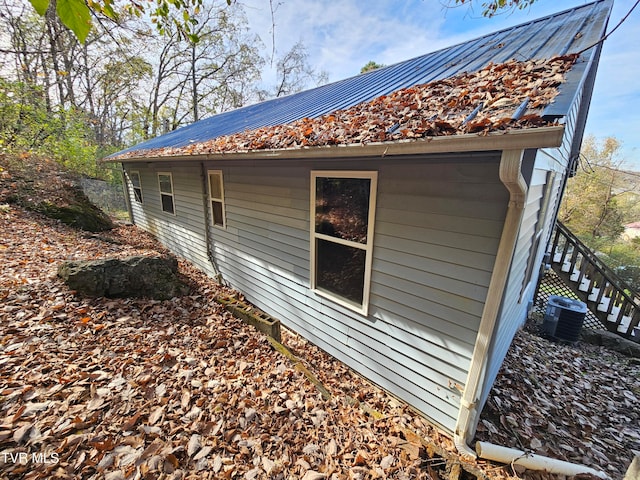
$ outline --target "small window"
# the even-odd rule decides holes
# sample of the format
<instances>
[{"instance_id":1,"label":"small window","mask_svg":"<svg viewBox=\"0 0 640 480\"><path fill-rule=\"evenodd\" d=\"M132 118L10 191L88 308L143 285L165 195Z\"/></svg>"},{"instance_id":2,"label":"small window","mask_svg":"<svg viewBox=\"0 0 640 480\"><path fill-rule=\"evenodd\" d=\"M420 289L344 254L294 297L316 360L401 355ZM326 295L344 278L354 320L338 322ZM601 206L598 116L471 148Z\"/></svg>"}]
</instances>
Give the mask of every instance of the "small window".
<instances>
[{"instance_id":1,"label":"small window","mask_svg":"<svg viewBox=\"0 0 640 480\"><path fill-rule=\"evenodd\" d=\"M172 180L172 173L158 173L158 177L161 201L161 205L162 211L175 215L174 198Z\"/></svg>"},{"instance_id":2,"label":"small window","mask_svg":"<svg viewBox=\"0 0 640 480\"><path fill-rule=\"evenodd\" d=\"M129 175L133 190L134 196L135 201L139 203L143 203L143 199L141 183L140 175L138 171L131 171Z\"/></svg>"},{"instance_id":3,"label":"small window","mask_svg":"<svg viewBox=\"0 0 640 480\"><path fill-rule=\"evenodd\" d=\"M535 264L534 262L537 256L538 250L540 246L542 234L547 223L547 214L549 210L549 204L555 181L555 171L548 171L543 194L540 200L538 217L533 236L526 268L520 293L520 301L524 300L524 295L531 280Z\"/></svg>"},{"instance_id":4,"label":"small window","mask_svg":"<svg viewBox=\"0 0 640 480\"><path fill-rule=\"evenodd\" d=\"M311 211L313 212L311 230L311 286L316 292L363 314L367 313L370 287L375 209L375 199L377 184L377 172L311 172Z\"/></svg>"},{"instance_id":5,"label":"small window","mask_svg":"<svg viewBox=\"0 0 640 480\"><path fill-rule=\"evenodd\" d=\"M211 216L213 225L224 228L226 224L225 219L224 191L222 170L213 170L208 172L209 186L209 196L211 208Z\"/></svg>"}]
</instances>

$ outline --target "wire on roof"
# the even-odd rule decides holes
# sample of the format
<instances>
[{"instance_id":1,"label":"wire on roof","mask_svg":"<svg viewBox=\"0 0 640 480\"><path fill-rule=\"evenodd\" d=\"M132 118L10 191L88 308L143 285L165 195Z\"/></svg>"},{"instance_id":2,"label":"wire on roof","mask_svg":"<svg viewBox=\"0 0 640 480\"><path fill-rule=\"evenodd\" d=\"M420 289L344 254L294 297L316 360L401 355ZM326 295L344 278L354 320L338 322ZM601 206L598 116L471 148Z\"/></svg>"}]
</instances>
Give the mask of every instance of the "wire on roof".
<instances>
[{"instance_id":1,"label":"wire on roof","mask_svg":"<svg viewBox=\"0 0 640 480\"><path fill-rule=\"evenodd\" d=\"M465 119L462 123L463 126L475 118L482 109L484 106L484 102L480 102L476 107Z\"/></svg>"},{"instance_id":2,"label":"wire on roof","mask_svg":"<svg viewBox=\"0 0 640 480\"><path fill-rule=\"evenodd\" d=\"M520 105L516 110L512 116L513 121L514 120L519 120L526 111L530 100L528 96Z\"/></svg>"},{"instance_id":3,"label":"wire on roof","mask_svg":"<svg viewBox=\"0 0 640 480\"><path fill-rule=\"evenodd\" d=\"M577 55L580 55L586 51L590 49L603 42L621 26L627 19L636 7L640 4L640 0L636 0L635 4L631 8L627 13L612 30L607 33L597 41L585 48L578 52L577 51Z\"/></svg>"}]
</instances>

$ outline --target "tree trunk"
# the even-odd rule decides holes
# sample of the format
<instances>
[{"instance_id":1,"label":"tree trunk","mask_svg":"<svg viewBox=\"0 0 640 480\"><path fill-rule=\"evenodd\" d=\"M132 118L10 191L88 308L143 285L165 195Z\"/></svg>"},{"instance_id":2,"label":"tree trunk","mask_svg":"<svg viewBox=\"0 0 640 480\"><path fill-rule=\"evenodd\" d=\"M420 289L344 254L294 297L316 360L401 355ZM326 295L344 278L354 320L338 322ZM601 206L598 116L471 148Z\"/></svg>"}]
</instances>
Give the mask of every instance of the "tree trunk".
<instances>
[{"instance_id":1,"label":"tree trunk","mask_svg":"<svg viewBox=\"0 0 640 480\"><path fill-rule=\"evenodd\" d=\"M196 122L199 120L198 111L198 92L196 72L196 47L195 43L191 42L191 70L192 92L192 103L193 121Z\"/></svg>"}]
</instances>

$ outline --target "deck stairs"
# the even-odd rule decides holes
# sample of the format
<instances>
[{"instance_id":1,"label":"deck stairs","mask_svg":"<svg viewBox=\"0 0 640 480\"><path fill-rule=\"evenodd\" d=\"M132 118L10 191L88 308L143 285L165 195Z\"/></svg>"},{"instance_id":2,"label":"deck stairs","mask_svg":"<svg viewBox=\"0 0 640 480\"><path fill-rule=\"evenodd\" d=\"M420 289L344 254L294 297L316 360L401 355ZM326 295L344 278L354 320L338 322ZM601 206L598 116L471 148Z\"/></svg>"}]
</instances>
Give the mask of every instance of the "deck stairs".
<instances>
[{"instance_id":1,"label":"deck stairs","mask_svg":"<svg viewBox=\"0 0 640 480\"><path fill-rule=\"evenodd\" d=\"M577 297L586 303L587 307L606 329L636 342L640 342L640 294L634 291L627 285L591 250L584 244L564 225L558 221L554 230L550 259L551 267Z\"/></svg>"}]
</instances>

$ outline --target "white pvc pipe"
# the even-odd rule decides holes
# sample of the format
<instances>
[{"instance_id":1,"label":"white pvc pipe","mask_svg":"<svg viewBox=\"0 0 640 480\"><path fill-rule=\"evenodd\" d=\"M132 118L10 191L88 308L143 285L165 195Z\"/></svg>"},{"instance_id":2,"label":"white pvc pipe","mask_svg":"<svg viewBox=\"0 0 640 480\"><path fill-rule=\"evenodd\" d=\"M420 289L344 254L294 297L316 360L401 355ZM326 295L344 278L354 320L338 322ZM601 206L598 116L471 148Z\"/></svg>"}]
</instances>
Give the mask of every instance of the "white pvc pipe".
<instances>
[{"instance_id":1,"label":"white pvc pipe","mask_svg":"<svg viewBox=\"0 0 640 480\"><path fill-rule=\"evenodd\" d=\"M478 457L502 463L509 464L518 465L528 469L544 471L550 473L568 476L574 476L580 474L590 474L603 479L609 478L605 473L583 465L575 464L568 462L539 455L528 453L522 451L485 442L478 441L475 446Z\"/></svg>"}]
</instances>

